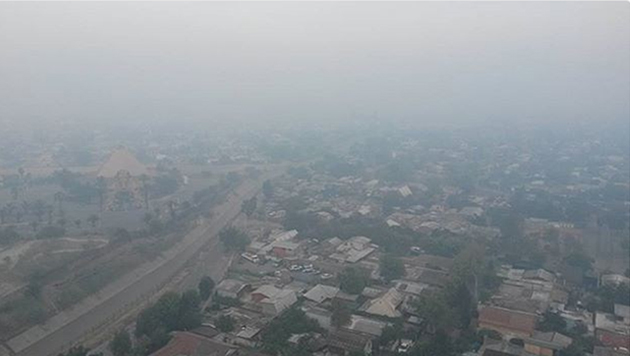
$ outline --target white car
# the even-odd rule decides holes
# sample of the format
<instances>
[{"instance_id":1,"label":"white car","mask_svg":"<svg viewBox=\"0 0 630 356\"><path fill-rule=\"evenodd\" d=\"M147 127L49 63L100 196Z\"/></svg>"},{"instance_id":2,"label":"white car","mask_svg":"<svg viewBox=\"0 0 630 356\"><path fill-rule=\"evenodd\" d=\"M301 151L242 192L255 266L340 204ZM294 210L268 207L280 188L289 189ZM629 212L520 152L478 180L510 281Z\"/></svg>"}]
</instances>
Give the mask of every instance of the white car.
<instances>
[{"instance_id":1,"label":"white car","mask_svg":"<svg viewBox=\"0 0 630 356\"><path fill-rule=\"evenodd\" d=\"M333 275L329 273L322 273L320 276L321 279L324 280L325 280L333 278Z\"/></svg>"}]
</instances>

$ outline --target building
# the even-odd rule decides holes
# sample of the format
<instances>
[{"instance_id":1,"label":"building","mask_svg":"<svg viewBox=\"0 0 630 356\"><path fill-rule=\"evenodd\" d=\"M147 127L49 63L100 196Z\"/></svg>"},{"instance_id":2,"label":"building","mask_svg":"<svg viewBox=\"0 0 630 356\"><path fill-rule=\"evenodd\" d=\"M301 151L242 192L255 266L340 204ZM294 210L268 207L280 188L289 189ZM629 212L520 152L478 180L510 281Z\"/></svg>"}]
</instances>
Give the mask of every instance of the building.
<instances>
[{"instance_id":1,"label":"building","mask_svg":"<svg viewBox=\"0 0 630 356\"><path fill-rule=\"evenodd\" d=\"M366 355L372 355L372 337L362 334L340 329L337 329L330 332L327 339L328 349L333 355L346 355L355 352L362 353Z\"/></svg>"},{"instance_id":2,"label":"building","mask_svg":"<svg viewBox=\"0 0 630 356\"><path fill-rule=\"evenodd\" d=\"M243 282L237 280L229 279L223 279L218 285L215 290L218 296L223 297L229 298L238 299L242 296L249 286L249 285Z\"/></svg>"},{"instance_id":3,"label":"building","mask_svg":"<svg viewBox=\"0 0 630 356\"><path fill-rule=\"evenodd\" d=\"M630 325L625 323L623 317L614 314L602 313L595 313L595 337L605 346L616 348L621 348L630 349Z\"/></svg>"},{"instance_id":4,"label":"building","mask_svg":"<svg viewBox=\"0 0 630 356\"><path fill-rule=\"evenodd\" d=\"M535 331L531 337L524 339L524 347L526 351L534 355L545 356L555 356L561 350L569 346L573 340L569 337L556 332L541 332Z\"/></svg>"},{"instance_id":5,"label":"building","mask_svg":"<svg viewBox=\"0 0 630 356\"><path fill-rule=\"evenodd\" d=\"M388 317L393 318L400 317L401 313L397 309L399 305L403 302L404 296L400 293L394 288L391 288L384 294L380 297L372 300L367 301L361 308L362 311L369 314Z\"/></svg>"},{"instance_id":6,"label":"building","mask_svg":"<svg viewBox=\"0 0 630 356\"><path fill-rule=\"evenodd\" d=\"M222 356L228 356L247 355L244 353L239 353L238 348L233 346L217 342L218 341L211 340L203 336L188 332L174 332L171 339L168 344L159 350L151 354L151 356L197 356L201 355Z\"/></svg>"},{"instance_id":7,"label":"building","mask_svg":"<svg viewBox=\"0 0 630 356\"><path fill-rule=\"evenodd\" d=\"M529 337L533 334L537 323L538 317L534 314L494 307L486 306L480 310L479 317L479 328L494 330L504 335L508 335L516 337L525 338Z\"/></svg>"},{"instance_id":8,"label":"building","mask_svg":"<svg viewBox=\"0 0 630 356\"><path fill-rule=\"evenodd\" d=\"M304 294L304 298L312 301L318 304L321 304L331 300L339 293L339 288L331 286L319 284L314 287Z\"/></svg>"},{"instance_id":9,"label":"building","mask_svg":"<svg viewBox=\"0 0 630 356\"><path fill-rule=\"evenodd\" d=\"M263 285L251 293L251 305L256 309L260 309L263 314L273 316L278 315L290 307L297 302L297 298L296 293L292 290L277 288L271 285Z\"/></svg>"},{"instance_id":10,"label":"building","mask_svg":"<svg viewBox=\"0 0 630 356\"><path fill-rule=\"evenodd\" d=\"M337 246L334 253L329 256L330 258L340 262L355 263L366 257L375 251L376 249L375 245L372 245L369 238L361 236L355 236Z\"/></svg>"}]
</instances>

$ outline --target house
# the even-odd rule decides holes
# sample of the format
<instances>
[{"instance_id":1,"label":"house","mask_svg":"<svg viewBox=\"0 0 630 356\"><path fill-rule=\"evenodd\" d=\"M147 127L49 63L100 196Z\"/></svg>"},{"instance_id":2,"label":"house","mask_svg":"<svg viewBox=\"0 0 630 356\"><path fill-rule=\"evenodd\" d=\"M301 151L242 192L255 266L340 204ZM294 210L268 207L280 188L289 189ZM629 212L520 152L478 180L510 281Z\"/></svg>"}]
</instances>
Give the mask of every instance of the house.
<instances>
[{"instance_id":1,"label":"house","mask_svg":"<svg viewBox=\"0 0 630 356\"><path fill-rule=\"evenodd\" d=\"M235 328L234 330L228 333L221 333L212 337L216 340L228 344L238 345L248 347L255 347L258 343L258 337L263 328L270 322L271 317L266 317L260 313L255 312L243 309L244 308L231 308L224 312L223 315L230 316L234 322Z\"/></svg>"},{"instance_id":2,"label":"house","mask_svg":"<svg viewBox=\"0 0 630 356\"><path fill-rule=\"evenodd\" d=\"M545 356L554 356L561 350L569 346L573 340L569 337L556 332L541 332L535 331L531 337L524 339L524 347L526 351L534 355Z\"/></svg>"},{"instance_id":3,"label":"house","mask_svg":"<svg viewBox=\"0 0 630 356\"><path fill-rule=\"evenodd\" d=\"M305 313L306 316L317 321L320 326L325 329L331 329L331 322L332 312L326 309L310 306L305 306L301 308Z\"/></svg>"},{"instance_id":4,"label":"house","mask_svg":"<svg viewBox=\"0 0 630 356\"><path fill-rule=\"evenodd\" d=\"M603 285L614 285L612 286L618 285L623 283L626 284L630 284L630 278L617 274L608 274L606 275L602 275L600 280L600 284Z\"/></svg>"},{"instance_id":5,"label":"house","mask_svg":"<svg viewBox=\"0 0 630 356\"><path fill-rule=\"evenodd\" d=\"M263 285L251 293L251 301L250 306L261 310L263 314L273 316L278 315L298 301L296 294L293 290L275 288L273 285Z\"/></svg>"},{"instance_id":6,"label":"house","mask_svg":"<svg viewBox=\"0 0 630 356\"><path fill-rule=\"evenodd\" d=\"M364 258L376 250L375 246L371 244L371 240L369 238L361 236L355 236L337 246L334 253L329 256L332 259L334 259L340 262L355 263Z\"/></svg>"},{"instance_id":7,"label":"house","mask_svg":"<svg viewBox=\"0 0 630 356\"><path fill-rule=\"evenodd\" d=\"M385 322L357 315L352 315L350 322L342 328L358 333L370 335L376 337L380 337L384 328L389 324Z\"/></svg>"},{"instance_id":8,"label":"house","mask_svg":"<svg viewBox=\"0 0 630 356\"><path fill-rule=\"evenodd\" d=\"M336 329L329 333L327 341L329 350L332 354L339 355L346 355L355 352L362 353L366 355L371 355L372 351L372 337L362 334L340 329Z\"/></svg>"},{"instance_id":9,"label":"house","mask_svg":"<svg viewBox=\"0 0 630 356\"><path fill-rule=\"evenodd\" d=\"M247 355L244 353L238 353L238 348L233 346L217 342L218 341L211 340L203 336L188 332L174 332L171 339L166 346L151 354L151 356L198 356L202 355L207 356L226 356Z\"/></svg>"},{"instance_id":10,"label":"house","mask_svg":"<svg viewBox=\"0 0 630 356\"><path fill-rule=\"evenodd\" d=\"M555 280L555 276L551 273L543 269L538 269L534 270L529 270L524 272L522 276L523 279L535 280L549 282L554 282Z\"/></svg>"},{"instance_id":11,"label":"house","mask_svg":"<svg viewBox=\"0 0 630 356\"><path fill-rule=\"evenodd\" d=\"M625 324L630 325L630 307L629 305L617 304L618 303L614 304L614 315L621 319L621 321Z\"/></svg>"},{"instance_id":12,"label":"house","mask_svg":"<svg viewBox=\"0 0 630 356\"><path fill-rule=\"evenodd\" d=\"M478 322L479 322L479 328L482 328L494 330L502 334L511 335L523 338L530 337L534 332L537 323L538 317L534 314L495 307L485 306L480 310Z\"/></svg>"},{"instance_id":13,"label":"house","mask_svg":"<svg viewBox=\"0 0 630 356\"><path fill-rule=\"evenodd\" d=\"M398 292L395 288L390 288L385 294L378 298L371 300L367 301L361 308L362 311L369 314L382 316L394 318L402 316L401 314L397 309L404 299L404 296Z\"/></svg>"},{"instance_id":14,"label":"house","mask_svg":"<svg viewBox=\"0 0 630 356\"><path fill-rule=\"evenodd\" d=\"M249 286L249 285L243 282L237 280L229 279L223 279L218 285L215 290L218 296L223 297L229 298L238 299L242 296Z\"/></svg>"},{"instance_id":15,"label":"house","mask_svg":"<svg viewBox=\"0 0 630 356\"><path fill-rule=\"evenodd\" d=\"M630 349L630 325L624 323L623 319L614 314L600 313L595 313L595 337L605 346L617 348L623 348Z\"/></svg>"},{"instance_id":16,"label":"house","mask_svg":"<svg viewBox=\"0 0 630 356\"><path fill-rule=\"evenodd\" d=\"M319 304L332 300L339 292L339 288L320 284L319 284L314 287L304 294L304 298L305 298Z\"/></svg>"}]
</instances>

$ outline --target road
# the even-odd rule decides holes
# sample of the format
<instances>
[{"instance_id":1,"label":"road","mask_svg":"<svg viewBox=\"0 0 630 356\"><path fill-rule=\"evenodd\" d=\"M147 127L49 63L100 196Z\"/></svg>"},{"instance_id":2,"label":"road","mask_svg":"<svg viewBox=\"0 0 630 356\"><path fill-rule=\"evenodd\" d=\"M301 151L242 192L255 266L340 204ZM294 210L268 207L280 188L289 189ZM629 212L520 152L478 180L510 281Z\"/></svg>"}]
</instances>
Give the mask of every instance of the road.
<instances>
[{"instance_id":1,"label":"road","mask_svg":"<svg viewBox=\"0 0 630 356\"><path fill-rule=\"evenodd\" d=\"M36 326L5 342L17 356L39 356L54 355L67 348L89 332L113 320L118 315L122 315L128 307L141 300L148 298L167 282L207 243L211 240L240 213L241 202L252 197L259 191L264 180L280 174L280 170L276 170L273 174L265 175L255 180L244 183L233 192L224 203L214 209L215 214L210 220L203 223L185 236L179 244L163 253L162 257L143 265L104 288L98 293L85 299L70 310L56 315L41 325Z\"/></svg>"}]
</instances>

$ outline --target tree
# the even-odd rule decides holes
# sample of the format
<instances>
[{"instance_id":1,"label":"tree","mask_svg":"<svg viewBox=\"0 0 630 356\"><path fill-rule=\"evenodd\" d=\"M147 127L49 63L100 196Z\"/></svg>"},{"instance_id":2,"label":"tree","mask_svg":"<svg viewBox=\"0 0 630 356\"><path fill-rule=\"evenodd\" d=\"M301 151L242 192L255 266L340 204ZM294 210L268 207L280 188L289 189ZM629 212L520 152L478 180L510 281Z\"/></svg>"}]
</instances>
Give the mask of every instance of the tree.
<instances>
[{"instance_id":1,"label":"tree","mask_svg":"<svg viewBox=\"0 0 630 356\"><path fill-rule=\"evenodd\" d=\"M99 221L99 217L95 214L90 214L92 215L88 216L87 221L91 224L92 228L94 228L96 227L96 223Z\"/></svg>"},{"instance_id":2,"label":"tree","mask_svg":"<svg viewBox=\"0 0 630 356\"><path fill-rule=\"evenodd\" d=\"M427 322L434 330L446 330L454 326L456 317L453 310L447 303L444 297L439 292L433 295L420 297L415 303L415 307L417 312L420 317L427 321Z\"/></svg>"},{"instance_id":3,"label":"tree","mask_svg":"<svg viewBox=\"0 0 630 356\"><path fill-rule=\"evenodd\" d=\"M243 251L250 241L249 237L246 234L234 227L230 226L222 230L219 234L219 238L220 240L228 251Z\"/></svg>"},{"instance_id":4,"label":"tree","mask_svg":"<svg viewBox=\"0 0 630 356\"><path fill-rule=\"evenodd\" d=\"M254 213L257 205L257 200L255 196L250 199L244 200L242 203L241 211L249 217Z\"/></svg>"},{"instance_id":5,"label":"tree","mask_svg":"<svg viewBox=\"0 0 630 356\"><path fill-rule=\"evenodd\" d=\"M266 199L267 198L268 199L272 197L273 195L273 187L270 181L268 180L267 180L263 183L262 187L262 191Z\"/></svg>"},{"instance_id":6,"label":"tree","mask_svg":"<svg viewBox=\"0 0 630 356\"><path fill-rule=\"evenodd\" d=\"M201 315L199 310L199 306L201 299L197 290L192 289L183 293L180 299L179 304L177 330L189 330L201 325Z\"/></svg>"},{"instance_id":7,"label":"tree","mask_svg":"<svg viewBox=\"0 0 630 356\"><path fill-rule=\"evenodd\" d=\"M77 219L73 221L75 222L74 223L78 230L79 228L80 230L82 223L81 219Z\"/></svg>"},{"instance_id":8,"label":"tree","mask_svg":"<svg viewBox=\"0 0 630 356\"><path fill-rule=\"evenodd\" d=\"M366 286L368 281L366 274L363 270L355 267L347 267L339 274L340 285L340 289L345 292L351 294L357 294L361 293Z\"/></svg>"},{"instance_id":9,"label":"tree","mask_svg":"<svg viewBox=\"0 0 630 356\"><path fill-rule=\"evenodd\" d=\"M383 255L380 260L380 274L382 278L389 282L394 279L397 279L405 275L405 269L404 265L400 259L395 257L391 255Z\"/></svg>"},{"instance_id":10,"label":"tree","mask_svg":"<svg viewBox=\"0 0 630 356\"><path fill-rule=\"evenodd\" d=\"M127 331L121 330L116 333L109 345L109 348L112 352L114 356L126 356L131 355L132 349L132 344L131 339Z\"/></svg>"},{"instance_id":11,"label":"tree","mask_svg":"<svg viewBox=\"0 0 630 356\"><path fill-rule=\"evenodd\" d=\"M49 225L43 228L37 233L35 237L38 239L46 239L63 237L65 234L65 229L61 227Z\"/></svg>"},{"instance_id":12,"label":"tree","mask_svg":"<svg viewBox=\"0 0 630 356\"><path fill-rule=\"evenodd\" d=\"M228 315L222 315L217 319L216 324L216 326L219 331L224 332L230 332L234 330L234 321L232 317Z\"/></svg>"},{"instance_id":13,"label":"tree","mask_svg":"<svg viewBox=\"0 0 630 356\"><path fill-rule=\"evenodd\" d=\"M336 327L340 327L349 324L351 320L351 313L348 307L344 304L340 302L333 302L333 309L331 319L331 324Z\"/></svg>"},{"instance_id":14,"label":"tree","mask_svg":"<svg viewBox=\"0 0 630 356\"><path fill-rule=\"evenodd\" d=\"M104 177L100 176L97 178L96 185L99 196L99 203L100 211L103 211L104 207L105 193L106 195L107 189L107 183Z\"/></svg>"},{"instance_id":15,"label":"tree","mask_svg":"<svg viewBox=\"0 0 630 356\"><path fill-rule=\"evenodd\" d=\"M0 229L0 246L9 245L19 240L20 238L20 234L11 228L10 227L6 227L2 229Z\"/></svg>"},{"instance_id":16,"label":"tree","mask_svg":"<svg viewBox=\"0 0 630 356\"><path fill-rule=\"evenodd\" d=\"M545 332L549 332L553 331L558 332L564 332L566 328L566 322L559 314L552 312L548 310L543 315L542 320L538 324L538 329Z\"/></svg>"},{"instance_id":17,"label":"tree","mask_svg":"<svg viewBox=\"0 0 630 356\"><path fill-rule=\"evenodd\" d=\"M79 345L81 346L75 346L70 348L67 353L61 353L57 355L59 356L87 356L90 349L83 347L85 346Z\"/></svg>"},{"instance_id":18,"label":"tree","mask_svg":"<svg viewBox=\"0 0 630 356\"><path fill-rule=\"evenodd\" d=\"M211 294L213 289L214 289L215 283L212 279L212 278L208 276L203 276L205 277L202 277L198 285L199 294L202 300L207 300Z\"/></svg>"}]
</instances>

